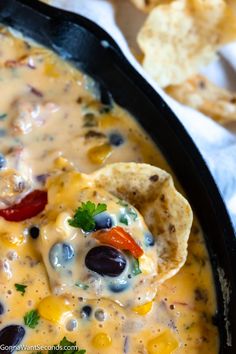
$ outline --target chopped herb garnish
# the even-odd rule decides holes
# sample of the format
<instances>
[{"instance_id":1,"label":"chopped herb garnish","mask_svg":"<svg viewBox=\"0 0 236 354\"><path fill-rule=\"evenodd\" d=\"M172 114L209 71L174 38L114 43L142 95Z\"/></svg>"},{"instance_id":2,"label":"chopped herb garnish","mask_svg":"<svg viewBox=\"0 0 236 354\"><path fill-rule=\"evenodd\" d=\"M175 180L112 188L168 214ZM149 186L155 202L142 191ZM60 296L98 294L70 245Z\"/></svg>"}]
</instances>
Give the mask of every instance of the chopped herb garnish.
<instances>
[{"instance_id":1,"label":"chopped herb garnish","mask_svg":"<svg viewBox=\"0 0 236 354\"><path fill-rule=\"evenodd\" d=\"M136 276L137 275L142 273L141 269L140 271L139 263L138 259L135 259L134 257L133 261L133 265L132 274Z\"/></svg>"},{"instance_id":2,"label":"chopped herb garnish","mask_svg":"<svg viewBox=\"0 0 236 354\"><path fill-rule=\"evenodd\" d=\"M134 208L130 207L128 203L126 201L119 199L117 203L118 204L126 208L125 209L125 210L121 216L119 220L122 223L126 225L130 224L129 223L129 217L134 221L138 218L138 214L136 212Z\"/></svg>"},{"instance_id":3,"label":"chopped herb garnish","mask_svg":"<svg viewBox=\"0 0 236 354\"><path fill-rule=\"evenodd\" d=\"M32 310L28 312L27 312L24 317L24 321L25 325L33 329L38 325L40 317L38 311L36 310Z\"/></svg>"},{"instance_id":4,"label":"chopped herb garnish","mask_svg":"<svg viewBox=\"0 0 236 354\"><path fill-rule=\"evenodd\" d=\"M125 214L122 214L119 219L120 223L122 223L126 225L130 224L129 223L129 220Z\"/></svg>"},{"instance_id":5,"label":"chopped herb garnish","mask_svg":"<svg viewBox=\"0 0 236 354\"><path fill-rule=\"evenodd\" d=\"M62 349L56 350L58 349L53 349L48 351L48 354L85 354L86 352L87 351L83 349L79 349L76 343L76 340L75 342L71 342L65 337L60 341L59 345L57 344L54 345L55 348L59 347Z\"/></svg>"},{"instance_id":6,"label":"chopped herb garnish","mask_svg":"<svg viewBox=\"0 0 236 354\"><path fill-rule=\"evenodd\" d=\"M80 207L76 210L74 215L73 218L68 221L69 225L75 227L83 229L85 232L89 232L94 230L95 228L95 222L94 217L99 214L107 210L107 208L106 204L102 204L100 203L96 206L95 204L90 201L85 202L87 203L82 203L81 207Z\"/></svg>"},{"instance_id":7,"label":"chopped herb garnish","mask_svg":"<svg viewBox=\"0 0 236 354\"><path fill-rule=\"evenodd\" d=\"M76 286L84 290L86 290L90 287L88 285L83 283L79 281L78 280L75 284Z\"/></svg>"},{"instance_id":8,"label":"chopped herb garnish","mask_svg":"<svg viewBox=\"0 0 236 354\"><path fill-rule=\"evenodd\" d=\"M13 284L15 285L16 291L21 292L22 297L25 293L25 289L27 288L27 285L20 284L16 283L17 284Z\"/></svg>"},{"instance_id":9,"label":"chopped herb garnish","mask_svg":"<svg viewBox=\"0 0 236 354\"><path fill-rule=\"evenodd\" d=\"M131 216L131 218L135 221L136 220L138 216L136 212L133 208L130 207L129 209L128 207L126 211L129 216Z\"/></svg>"},{"instance_id":10,"label":"chopped herb garnish","mask_svg":"<svg viewBox=\"0 0 236 354\"><path fill-rule=\"evenodd\" d=\"M125 207L128 207L129 204L125 201L121 199L119 199L117 203L118 204Z\"/></svg>"},{"instance_id":11,"label":"chopped herb garnish","mask_svg":"<svg viewBox=\"0 0 236 354\"><path fill-rule=\"evenodd\" d=\"M0 120L4 120L7 116L7 114L5 112L4 114L0 114Z\"/></svg>"}]
</instances>

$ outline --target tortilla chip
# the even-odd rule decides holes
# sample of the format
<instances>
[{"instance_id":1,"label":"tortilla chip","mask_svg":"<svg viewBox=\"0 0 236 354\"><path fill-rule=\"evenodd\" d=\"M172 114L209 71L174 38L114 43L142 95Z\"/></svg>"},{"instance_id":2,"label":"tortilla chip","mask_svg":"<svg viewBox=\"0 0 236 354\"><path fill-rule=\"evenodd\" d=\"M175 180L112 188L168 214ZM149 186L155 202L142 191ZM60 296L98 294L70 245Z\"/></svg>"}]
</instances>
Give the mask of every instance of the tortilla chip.
<instances>
[{"instance_id":1,"label":"tortilla chip","mask_svg":"<svg viewBox=\"0 0 236 354\"><path fill-rule=\"evenodd\" d=\"M174 98L183 104L187 105L195 109L200 111L206 115L223 124L233 121L236 121L236 93L232 93L225 89L219 87L212 83L208 79L201 75L196 75L179 85L171 86L167 87L166 92Z\"/></svg>"},{"instance_id":2,"label":"tortilla chip","mask_svg":"<svg viewBox=\"0 0 236 354\"><path fill-rule=\"evenodd\" d=\"M150 12L155 6L163 4L169 3L174 0L131 0L134 5L139 9L145 12Z\"/></svg>"},{"instance_id":3,"label":"tortilla chip","mask_svg":"<svg viewBox=\"0 0 236 354\"><path fill-rule=\"evenodd\" d=\"M141 213L149 229L156 238L158 251L158 281L162 282L176 274L186 261L187 253L187 244L192 223L192 212L189 204L185 198L179 193L175 189L172 178L168 173L158 168L147 164L127 163L116 163L107 166L97 171L91 175L95 182L95 185L105 189L114 195L129 202L132 205Z\"/></svg>"},{"instance_id":4,"label":"tortilla chip","mask_svg":"<svg viewBox=\"0 0 236 354\"><path fill-rule=\"evenodd\" d=\"M162 5L158 6L152 10L140 31L137 38L139 46L144 53L144 57L143 66L147 71L158 83L162 87L174 84L180 84L196 73L215 58L217 49L224 44L236 39L236 19L231 8L222 0L176 0L169 4Z\"/></svg>"}]
</instances>

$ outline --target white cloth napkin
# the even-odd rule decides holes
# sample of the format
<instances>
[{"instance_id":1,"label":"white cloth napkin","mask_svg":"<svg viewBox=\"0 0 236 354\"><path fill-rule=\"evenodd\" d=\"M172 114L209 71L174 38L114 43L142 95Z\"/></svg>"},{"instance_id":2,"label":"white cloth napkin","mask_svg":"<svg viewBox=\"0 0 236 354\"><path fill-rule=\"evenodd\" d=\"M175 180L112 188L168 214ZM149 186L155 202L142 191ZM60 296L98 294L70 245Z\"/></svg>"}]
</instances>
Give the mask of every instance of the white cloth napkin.
<instances>
[{"instance_id":1,"label":"white cloth napkin","mask_svg":"<svg viewBox=\"0 0 236 354\"><path fill-rule=\"evenodd\" d=\"M139 11L127 0L51 0L50 3L55 6L78 13L94 21L106 30L116 41L132 64L146 79L166 101L175 113L187 130L200 150L210 169L216 181L228 208L236 228L236 123L230 125L225 128L221 126L202 114L192 109L180 104L165 94L143 69L132 54L129 48L138 48L135 40L137 32L146 17ZM221 49L217 60L202 71L206 76L221 86L236 90L236 42Z\"/></svg>"}]
</instances>

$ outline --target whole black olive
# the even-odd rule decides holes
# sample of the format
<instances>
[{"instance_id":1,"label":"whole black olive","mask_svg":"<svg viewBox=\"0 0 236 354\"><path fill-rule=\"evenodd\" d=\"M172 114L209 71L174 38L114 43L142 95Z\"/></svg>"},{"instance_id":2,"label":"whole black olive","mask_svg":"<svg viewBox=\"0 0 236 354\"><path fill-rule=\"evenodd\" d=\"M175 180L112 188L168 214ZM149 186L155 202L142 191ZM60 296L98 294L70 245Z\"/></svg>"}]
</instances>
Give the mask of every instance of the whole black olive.
<instances>
[{"instance_id":1,"label":"whole black olive","mask_svg":"<svg viewBox=\"0 0 236 354\"><path fill-rule=\"evenodd\" d=\"M127 289L128 287L128 282L126 280L122 280L122 281L111 283L109 285L109 290L115 293L119 293Z\"/></svg>"},{"instance_id":2,"label":"whole black olive","mask_svg":"<svg viewBox=\"0 0 236 354\"><path fill-rule=\"evenodd\" d=\"M40 229L36 226L31 226L29 229L29 234L33 239L37 239L39 237L40 233Z\"/></svg>"},{"instance_id":3,"label":"whole black olive","mask_svg":"<svg viewBox=\"0 0 236 354\"><path fill-rule=\"evenodd\" d=\"M63 267L64 266L73 259L74 255L74 251L73 247L69 244L65 243L57 243L53 245L49 253L49 259L52 266L52 267L57 268Z\"/></svg>"},{"instance_id":4,"label":"whole black olive","mask_svg":"<svg viewBox=\"0 0 236 354\"><path fill-rule=\"evenodd\" d=\"M82 318L89 318L92 312L92 307L88 305L86 305L82 307L80 314Z\"/></svg>"},{"instance_id":5,"label":"whole black olive","mask_svg":"<svg viewBox=\"0 0 236 354\"><path fill-rule=\"evenodd\" d=\"M112 227L113 225L113 221L111 217L108 213L104 212L102 212L94 217L95 223L95 230L106 229L108 229Z\"/></svg>"},{"instance_id":6,"label":"whole black olive","mask_svg":"<svg viewBox=\"0 0 236 354\"><path fill-rule=\"evenodd\" d=\"M101 275L104 275L112 277L116 277L120 275L124 270L126 266L126 260L122 253L116 249L112 247L108 246L98 246L91 249L87 254L85 259L85 263L88 268L93 271Z\"/></svg>"},{"instance_id":7,"label":"whole black olive","mask_svg":"<svg viewBox=\"0 0 236 354\"><path fill-rule=\"evenodd\" d=\"M109 135L109 140L110 144L117 147L123 144L124 142L124 137L119 133L114 132Z\"/></svg>"},{"instance_id":8,"label":"whole black olive","mask_svg":"<svg viewBox=\"0 0 236 354\"><path fill-rule=\"evenodd\" d=\"M17 325L10 325L8 326L3 328L0 332L0 349L2 345L7 347L10 346L17 346L21 342L24 337L25 333L25 329L21 326ZM4 349L3 352L5 354L9 354L13 353L14 349L13 347L12 350L8 349L9 350Z\"/></svg>"},{"instance_id":9,"label":"whole black olive","mask_svg":"<svg viewBox=\"0 0 236 354\"><path fill-rule=\"evenodd\" d=\"M154 246L155 242L154 236L149 232L145 234L144 237L144 242L146 246Z\"/></svg>"}]
</instances>

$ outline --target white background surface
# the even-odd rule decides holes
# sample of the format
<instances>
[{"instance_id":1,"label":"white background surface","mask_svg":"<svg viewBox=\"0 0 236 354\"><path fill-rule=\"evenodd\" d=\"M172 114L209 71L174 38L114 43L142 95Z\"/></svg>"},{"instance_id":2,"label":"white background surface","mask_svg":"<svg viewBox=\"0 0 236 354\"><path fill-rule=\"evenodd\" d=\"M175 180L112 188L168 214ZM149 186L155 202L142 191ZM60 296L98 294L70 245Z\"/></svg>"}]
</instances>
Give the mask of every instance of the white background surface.
<instances>
[{"instance_id":1,"label":"white background surface","mask_svg":"<svg viewBox=\"0 0 236 354\"><path fill-rule=\"evenodd\" d=\"M230 212L236 228L236 122L224 127L220 126L209 118L197 112L178 103L166 95L148 75L146 74L130 52L129 47L133 48L137 48L136 37L138 31L145 19L145 15L139 11L127 0L50 0L51 4L83 15L98 23L102 27L116 40L125 54L138 71L140 72L168 103L191 135L204 157L217 183ZM217 60L208 67L203 69L203 73L207 76L214 82L222 86L236 91L236 43L227 46L221 49Z\"/></svg>"}]
</instances>

